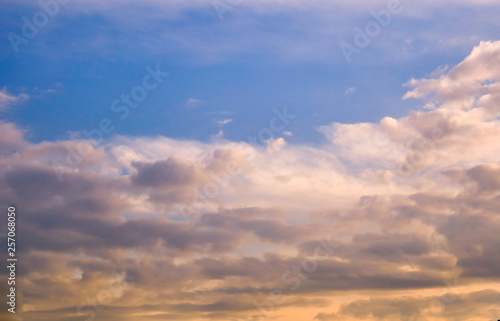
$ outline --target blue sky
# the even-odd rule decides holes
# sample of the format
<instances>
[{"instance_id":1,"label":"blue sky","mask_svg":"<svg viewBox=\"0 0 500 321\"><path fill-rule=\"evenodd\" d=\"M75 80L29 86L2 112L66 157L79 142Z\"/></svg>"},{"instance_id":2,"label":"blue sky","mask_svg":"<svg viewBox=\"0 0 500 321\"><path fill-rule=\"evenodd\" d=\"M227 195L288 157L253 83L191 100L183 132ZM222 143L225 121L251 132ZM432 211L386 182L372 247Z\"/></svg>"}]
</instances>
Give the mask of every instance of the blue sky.
<instances>
[{"instance_id":1,"label":"blue sky","mask_svg":"<svg viewBox=\"0 0 500 321\"><path fill-rule=\"evenodd\" d=\"M0 7L0 205L18 208L19 272L17 319L4 309L0 310L0 320L27 321L109 320L250 321L399 321L403 320L456 321L490 321L499 319L500 283L500 143L500 6L497 0L258 0L6 0ZM7 216L0 216L0 240L7 230ZM6 273L0 271L0 283L4 284Z\"/></svg>"},{"instance_id":2,"label":"blue sky","mask_svg":"<svg viewBox=\"0 0 500 321\"><path fill-rule=\"evenodd\" d=\"M470 50L470 46L491 38L490 20L499 10L487 5L472 9L467 5L408 3L402 14L394 15L392 20L350 64L346 63L339 48L340 41L353 42L354 28L360 28L373 19L369 12L386 9L386 2L372 2L364 7L332 5L318 11L313 5L304 7L291 5L281 10L248 1L225 13L223 22L210 2L181 5L164 1L159 7L149 3L121 6L119 15L113 8L118 2L105 5L93 1L83 12L78 1L60 5L60 10L29 43L20 45L16 55L6 37L10 31L21 35L22 17L31 18L41 7L36 3L26 1L21 4L8 1L2 4L0 33L4 35L1 45L0 85L13 93L25 92L31 98L2 116L29 130L29 139L36 141L64 139L72 132L95 128L100 118L117 116L110 111L110 102L139 83L147 66L159 65L171 74L168 80L150 94L129 119L117 123L116 135L161 135L206 141L223 129L225 139L243 140L267 124L272 108L286 106L301 119L293 125L291 142L314 142L321 139L314 128L334 122L351 123L362 121L375 122L387 115L398 117L407 113L410 108L418 108L418 102L400 100L406 89L401 85L410 79L424 77L434 70L434 66L459 62ZM216 122L225 119L233 120L222 128ZM444 8L455 13L448 18L442 16ZM189 99L200 101L187 107ZM300 17L295 14L297 10L304 10ZM437 39L436 35L445 33L445 37Z\"/></svg>"}]
</instances>

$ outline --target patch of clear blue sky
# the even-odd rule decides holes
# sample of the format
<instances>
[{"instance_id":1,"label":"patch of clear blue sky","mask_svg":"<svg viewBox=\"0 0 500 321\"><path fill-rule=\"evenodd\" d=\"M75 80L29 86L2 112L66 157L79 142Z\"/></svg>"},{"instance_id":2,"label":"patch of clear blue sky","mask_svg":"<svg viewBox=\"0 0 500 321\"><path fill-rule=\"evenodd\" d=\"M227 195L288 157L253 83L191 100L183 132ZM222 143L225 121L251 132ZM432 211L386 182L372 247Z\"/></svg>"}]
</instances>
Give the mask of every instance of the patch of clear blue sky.
<instances>
[{"instance_id":1,"label":"patch of clear blue sky","mask_svg":"<svg viewBox=\"0 0 500 321\"><path fill-rule=\"evenodd\" d=\"M244 140L268 125L274 107L286 109L299 116L285 129L294 133L291 142L314 143L322 139L314 128L331 123L377 122L385 116L400 117L419 106L418 102L400 100L406 90L402 85L412 77L424 77L441 65L457 63L472 50L471 44L490 39L490 29L477 24L469 33L476 38L465 44L436 49L436 39L426 39L417 35L422 28L432 29L427 23L439 23L437 36L449 37L465 32L460 22L444 18L438 12L427 17L427 21L397 18L349 65L340 57L339 41L352 41L352 32L333 32L334 38L313 33L304 24L315 23L310 13L296 17L279 15L259 17L246 13L243 8L227 21L221 23L211 7L185 13L182 18L172 21L136 21L128 25L96 13L57 15L33 40L22 46L19 54L13 54L6 36L9 31L20 31L22 16L30 16L38 7L6 4L0 14L2 39L0 61L0 88L6 87L12 93L26 92L32 98L0 116L30 130L28 139L37 141L69 138L67 133L95 129L102 118L110 118L117 128L113 134L151 136L159 135L205 141L223 129L226 139ZM123 121L110 110L111 102L141 83L146 66L157 66L171 74L157 89L149 93L148 98ZM299 49L302 42L312 54L309 59L290 57L285 52ZM352 26L339 26L339 30L361 27L371 18L365 15L352 21ZM405 37L413 40L409 49L417 53L402 58ZM234 121L220 128L216 121L229 118ZM185 106L189 98L201 100L196 106ZM481 18L473 12L466 17L477 22ZM352 86L357 89L352 95L346 95L344 91ZM270 38L257 42L255 37ZM284 47L278 51L280 41ZM330 48L332 52L320 52Z\"/></svg>"}]
</instances>

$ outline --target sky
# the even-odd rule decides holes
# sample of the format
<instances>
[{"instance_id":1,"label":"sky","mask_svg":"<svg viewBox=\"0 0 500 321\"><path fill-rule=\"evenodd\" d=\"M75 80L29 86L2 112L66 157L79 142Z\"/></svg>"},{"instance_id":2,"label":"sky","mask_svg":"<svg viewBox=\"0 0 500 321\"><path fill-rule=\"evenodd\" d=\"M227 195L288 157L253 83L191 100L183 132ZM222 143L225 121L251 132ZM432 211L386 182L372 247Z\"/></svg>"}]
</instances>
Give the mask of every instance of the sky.
<instances>
[{"instance_id":1,"label":"sky","mask_svg":"<svg viewBox=\"0 0 500 321\"><path fill-rule=\"evenodd\" d=\"M499 2L487 0L362 0L358 1L246 0L109 0L4 0L0 6L0 204L5 208L14 205L18 213L18 257L17 314L1 309L1 320L115 320L346 321L377 320L491 321L500 319L500 245L498 208L500 203L500 75ZM6 250L7 217L1 217L2 260ZM8 269L0 269L1 290L7 283Z\"/></svg>"}]
</instances>

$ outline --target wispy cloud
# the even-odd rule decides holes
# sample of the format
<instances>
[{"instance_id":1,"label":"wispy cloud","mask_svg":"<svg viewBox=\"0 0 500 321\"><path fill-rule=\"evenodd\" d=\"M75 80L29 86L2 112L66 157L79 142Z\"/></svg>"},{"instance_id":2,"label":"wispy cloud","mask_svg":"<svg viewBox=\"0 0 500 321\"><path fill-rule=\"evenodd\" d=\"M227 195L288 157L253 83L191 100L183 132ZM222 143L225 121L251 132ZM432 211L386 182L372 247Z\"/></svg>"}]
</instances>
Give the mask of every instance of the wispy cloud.
<instances>
[{"instance_id":1,"label":"wispy cloud","mask_svg":"<svg viewBox=\"0 0 500 321\"><path fill-rule=\"evenodd\" d=\"M198 99L192 98L190 98L186 101L185 106L188 108L195 108L200 106L203 102L203 101Z\"/></svg>"},{"instance_id":2,"label":"wispy cloud","mask_svg":"<svg viewBox=\"0 0 500 321\"><path fill-rule=\"evenodd\" d=\"M240 54L258 52L260 56L281 63L320 62L324 64L345 63L338 46L341 41L353 38L353 28L371 12L365 6L344 1L315 0L311 2L297 1L266 1L246 0L235 8L235 1L218 1L233 9L233 17L237 12L240 19L226 19L222 24L213 6L214 1L209 0L187 1L144 1L142 6L125 0L103 2L95 1L72 1L71 6L65 7L51 23L52 28L65 28L64 17L80 12L97 14L117 31L112 37L95 36L91 33L73 41L71 46L59 44L57 56L70 54L76 50L85 50L84 41L102 49L114 48L118 44L126 47L137 55L141 52L161 56L175 52L182 52L175 58L196 63L218 63L222 61L232 60ZM413 57L425 55L428 51L441 52L455 48L462 51L488 36L481 26L485 19L494 23L499 10L494 1L455 1L443 0L422 2L401 14L402 18L423 21L438 12L444 3L454 10L454 14L471 26L470 32L457 35L455 31L423 25L418 28L409 30L412 34L412 47L400 45L409 37L402 31L389 27L388 36L381 35L370 47L378 59L368 56L364 63L376 63L406 60ZM270 33L250 26L266 23L267 14L280 23L286 23L301 31L293 35L277 29ZM189 18L189 13L194 11L205 14L212 11L213 17L202 22L192 19L187 25L176 23ZM141 46L136 46L124 32L133 29L146 31L141 35ZM362 3L381 10L387 7L388 1L373 0ZM300 22L294 18L298 10L303 13ZM36 1L25 1L33 4L37 10L41 10ZM478 10L479 15L469 15L470 9ZM50 32L46 37L57 37L56 33ZM117 54L112 50L102 50L109 54ZM415 46L415 43L425 43L427 46ZM455 39L447 42L442 38Z\"/></svg>"},{"instance_id":3,"label":"wispy cloud","mask_svg":"<svg viewBox=\"0 0 500 321\"><path fill-rule=\"evenodd\" d=\"M234 120L232 119L225 119L221 120L214 120L217 125L221 127L226 125L232 122Z\"/></svg>"},{"instance_id":4,"label":"wispy cloud","mask_svg":"<svg viewBox=\"0 0 500 321\"><path fill-rule=\"evenodd\" d=\"M351 87L345 90L345 95L348 95L349 96L355 93L357 89L355 87Z\"/></svg>"},{"instance_id":5,"label":"wispy cloud","mask_svg":"<svg viewBox=\"0 0 500 321\"><path fill-rule=\"evenodd\" d=\"M26 100L29 99L29 95L22 93L16 95L9 93L5 87L0 90L0 111L3 111L8 109L12 106L16 104Z\"/></svg>"}]
</instances>

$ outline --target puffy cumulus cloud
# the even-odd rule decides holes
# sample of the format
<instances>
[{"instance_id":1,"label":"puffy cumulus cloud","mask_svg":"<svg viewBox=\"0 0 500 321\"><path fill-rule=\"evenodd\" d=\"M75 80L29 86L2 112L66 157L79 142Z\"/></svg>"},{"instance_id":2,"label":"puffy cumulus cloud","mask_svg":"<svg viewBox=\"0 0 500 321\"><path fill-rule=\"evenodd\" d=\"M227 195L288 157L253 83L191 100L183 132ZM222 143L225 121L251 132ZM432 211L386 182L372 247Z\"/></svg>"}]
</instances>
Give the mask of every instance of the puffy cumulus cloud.
<instances>
[{"instance_id":1,"label":"puffy cumulus cloud","mask_svg":"<svg viewBox=\"0 0 500 321\"><path fill-rule=\"evenodd\" d=\"M500 155L499 145L495 143L500 131L500 124L498 120L499 92L498 81L500 77L500 71L497 67L500 56L500 42L481 42L463 62L448 70L439 70L437 78L410 81L407 86L415 87L403 97L425 99L425 106L433 105L430 111L421 110L413 111L407 116L397 119L385 116L378 124L365 123L351 124L334 124L319 128L333 144L335 153L354 167L393 171L400 176L407 178L424 169L437 172L459 166L471 166L486 163L496 163Z\"/></svg>"},{"instance_id":2,"label":"puffy cumulus cloud","mask_svg":"<svg viewBox=\"0 0 500 321\"><path fill-rule=\"evenodd\" d=\"M13 151L21 149L25 146L25 142L23 136L24 132L14 124L10 123L0 120L0 154L5 153L9 153ZM0 90L0 113L7 110L13 106L29 98L29 96L23 93L18 95L14 95L8 92L5 87Z\"/></svg>"},{"instance_id":3,"label":"puffy cumulus cloud","mask_svg":"<svg viewBox=\"0 0 500 321\"><path fill-rule=\"evenodd\" d=\"M23 137L23 132L14 124L0 121L0 153L7 153L23 148L26 144Z\"/></svg>"},{"instance_id":4,"label":"puffy cumulus cloud","mask_svg":"<svg viewBox=\"0 0 500 321\"><path fill-rule=\"evenodd\" d=\"M466 59L445 74L433 79L415 80L411 80L408 84L416 88L405 95L404 98L420 98L432 95L436 100L446 102L448 106L465 108L472 107L473 100L478 92L487 92L487 90L492 83L498 81L500 76L500 70L497 63L500 59L500 44L497 42L490 41L488 42L481 42Z\"/></svg>"},{"instance_id":5,"label":"puffy cumulus cloud","mask_svg":"<svg viewBox=\"0 0 500 321\"><path fill-rule=\"evenodd\" d=\"M66 320L96 315L103 320L197 320L208 319L253 320L266 317L282 320L317 320L405 319L434 311L436 299L442 312L434 320L487 318L497 311L500 262L497 254L500 247L498 209L500 205L499 123L489 98L496 87L495 69L484 71L483 59L491 63L499 50L497 42L480 44L460 65L434 74L437 79L414 81L413 95L433 104L433 109L415 111L399 119L387 117L376 124L334 124L320 128L329 141L317 147L287 144L283 137L259 149L245 143L220 140L206 143L165 138L117 137L100 147L81 140L29 143L14 123L0 123L2 150L0 154L0 204L18 204L20 252L25 262L20 266L23 282L19 285L20 305L25 320ZM452 79L469 87L468 77L478 78L468 96L452 95L445 86ZM441 292L447 281L457 278L459 294L448 302ZM417 169L410 178L397 170L401 161ZM191 214L188 224L183 220L186 213Z\"/></svg>"}]
</instances>

